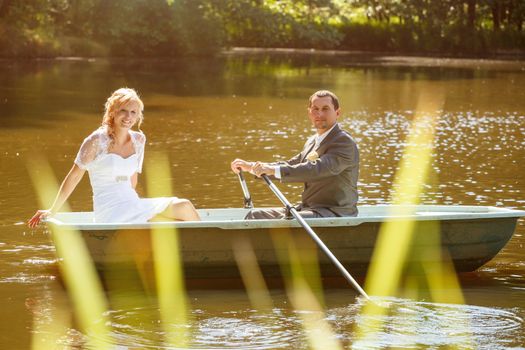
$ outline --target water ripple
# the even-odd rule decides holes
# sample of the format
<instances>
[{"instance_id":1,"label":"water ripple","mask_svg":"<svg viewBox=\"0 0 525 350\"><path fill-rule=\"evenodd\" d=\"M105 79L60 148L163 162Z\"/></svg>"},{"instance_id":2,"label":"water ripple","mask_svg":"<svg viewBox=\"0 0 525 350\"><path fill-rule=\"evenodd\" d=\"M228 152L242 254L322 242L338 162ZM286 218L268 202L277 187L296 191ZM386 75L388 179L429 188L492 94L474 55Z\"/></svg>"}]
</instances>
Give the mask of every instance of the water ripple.
<instances>
[{"instance_id":1,"label":"water ripple","mask_svg":"<svg viewBox=\"0 0 525 350\"><path fill-rule=\"evenodd\" d=\"M345 348L368 349L395 348L437 348L451 346L482 349L498 349L522 341L522 329L524 321L518 308L500 308L469 305L444 304L393 298L374 298L374 301L387 309L385 315L373 316L360 314L364 303L360 301L345 307L328 309L325 320L331 325L336 337ZM301 322L300 311L276 308L269 312L262 313L251 310L242 310L219 312L206 311L197 309L192 311L191 324L184 327L188 330L191 340L189 346L193 348L206 349L269 349L284 348L307 349L308 345ZM165 335L159 320L159 310L154 307L114 311L110 313L114 339L120 347L163 348L162 341ZM364 338L356 339L355 327L367 325ZM381 321L370 328L370 321Z\"/></svg>"},{"instance_id":2,"label":"water ripple","mask_svg":"<svg viewBox=\"0 0 525 350\"><path fill-rule=\"evenodd\" d=\"M378 349L387 347L400 348L415 348L428 347L433 348L453 346L481 349L495 349L505 347L507 342L512 339L518 343L524 324L523 318L518 315L519 309L508 309L470 305L446 304L423 302L416 302L403 299L388 298L374 300L382 306L388 308L387 314L379 316L359 315L358 310L361 305L355 305L351 307L332 310L333 317L339 321L335 323L336 328L346 341L354 344L354 348ZM364 326L366 336L358 340L353 338L353 333L344 333L344 331L357 325ZM377 324L370 321L382 321Z\"/></svg>"},{"instance_id":3,"label":"water ripple","mask_svg":"<svg viewBox=\"0 0 525 350\"><path fill-rule=\"evenodd\" d=\"M193 310L191 326L189 332L191 336L191 348L222 349L265 349L288 348L294 344L298 346L303 342L300 330L300 320L292 314L285 314L279 308L267 313L260 313L249 310L223 312L219 314L211 314L201 310ZM158 319L159 310L155 308L140 308L128 311L122 310L109 313L112 319L113 337L120 347L137 346L141 348L162 348L161 341L164 335Z\"/></svg>"}]
</instances>

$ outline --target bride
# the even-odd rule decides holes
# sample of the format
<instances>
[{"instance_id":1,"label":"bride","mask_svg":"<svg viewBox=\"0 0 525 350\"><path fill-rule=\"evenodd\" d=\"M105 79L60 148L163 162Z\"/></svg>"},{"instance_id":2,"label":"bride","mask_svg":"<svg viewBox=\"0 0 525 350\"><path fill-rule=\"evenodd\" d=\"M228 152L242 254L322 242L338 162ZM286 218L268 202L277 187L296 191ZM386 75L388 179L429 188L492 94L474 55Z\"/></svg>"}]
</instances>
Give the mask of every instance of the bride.
<instances>
[{"instance_id":1,"label":"bride","mask_svg":"<svg viewBox=\"0 0 525 350\"><path fill-rule=\"evenodd\" d=\"M145 222L157 216L178 220L200 220L199 215L189 200L175 197L140 198L135 190L137 183L138 175L142 170L146 137L140 130L140 126L143 120L143 103L134 89L122 88L115 91L106 101L104 114L101 126L87 137L82 144L71 169L63 181L51 208L44 210L38 210L28 223L31 228L35 227L46 217L56 213L72 193L87 170L93 192L93 205L95 221L102 223L121 222L130 223ZM133 126L138 123L139 132L131 130Z\"/></svg>"}]
</instances>

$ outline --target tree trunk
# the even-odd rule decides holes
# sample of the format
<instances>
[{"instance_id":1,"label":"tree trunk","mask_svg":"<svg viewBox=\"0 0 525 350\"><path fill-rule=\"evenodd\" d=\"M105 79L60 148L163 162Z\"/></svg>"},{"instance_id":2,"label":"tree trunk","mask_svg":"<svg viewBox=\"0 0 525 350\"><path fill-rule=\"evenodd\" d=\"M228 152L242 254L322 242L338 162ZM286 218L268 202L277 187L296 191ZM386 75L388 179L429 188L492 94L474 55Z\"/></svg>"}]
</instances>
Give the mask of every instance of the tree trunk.
<instances>
[{"instance_id":1,"label":"tree trunk","mask_svg":"<svg viewBox=\"0 0 525 350\"><path fill-rule=\"evenodd\" d=\"M10 6L12 2L12 0L0 0L0 18L2 18L6 17L9 11Z\"/></svg>"},{"instance_id":2,"label":"tree trunk","mask_svg":"<svg viewBox=\"0 0 525 350\"><path fill-rule=\"evenodd\" d=\"M468 5L467 12L467 28L473 31L475 27L476 4L476 0L467 0L467 7Z\"/></svg>"},{"instance_id":3,"label":"tree trunk","mask_svg":"<svg viewBox=\"0 0 525 350\"><path fill-rule=\"evenodd\" d=\"M499 30L501 26L501 6L500 2L498 0L494 1L492 7L491 6L493 21L493 27L494 31L499 31Z\"/></svg>"},{"instance_id":4,"label":"tree trunk","mask_svg":"<svg viewBox=\"0 0 525 350\"><path fill-rule=\"evenodd\" d=\"M525 12L525 3L523 3L523 0L516 0L512 1L509 7L509 26L514 25L515 25L516 30L521 32L523 27L523 15Z\"/></svg>"}]
</instances>

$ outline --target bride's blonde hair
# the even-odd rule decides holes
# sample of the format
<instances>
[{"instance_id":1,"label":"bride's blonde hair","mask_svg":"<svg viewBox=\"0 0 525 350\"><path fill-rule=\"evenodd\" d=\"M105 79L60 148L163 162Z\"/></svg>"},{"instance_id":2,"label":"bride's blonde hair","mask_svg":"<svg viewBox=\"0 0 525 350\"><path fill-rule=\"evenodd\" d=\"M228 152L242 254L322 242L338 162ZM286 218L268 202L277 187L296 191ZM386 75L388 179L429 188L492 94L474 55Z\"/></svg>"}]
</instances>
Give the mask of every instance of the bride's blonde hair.
<instances>
[{"instance_id":1,"label":"bride's blonde hair","mask_svg":"<svg viewBox=\"0 0 525 350\"><path fill-rule=\"evenodd\" d=\"M113 143L114 139L114 118L115 116L121 108L123 106L130 102L135 102L139 104L139 113L137 127L141 133L140 127L143 121L143 115L144 105L138 94L134 89L128 88L120 88L112 93L112 94L107 100L105 104L105 111L102 122L103 127L107 127L108 135L111 139Z\"/></svg>"}]
</instances>

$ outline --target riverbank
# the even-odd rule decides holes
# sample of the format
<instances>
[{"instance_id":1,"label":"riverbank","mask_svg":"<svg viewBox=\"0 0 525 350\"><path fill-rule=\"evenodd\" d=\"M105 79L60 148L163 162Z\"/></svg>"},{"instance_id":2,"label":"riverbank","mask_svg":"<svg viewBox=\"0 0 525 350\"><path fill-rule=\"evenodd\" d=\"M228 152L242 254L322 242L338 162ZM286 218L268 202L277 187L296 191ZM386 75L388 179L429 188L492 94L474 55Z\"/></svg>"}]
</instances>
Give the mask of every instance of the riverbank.
<instances>
[{"instance_id":1,"label":"riverbank","mask_svg":"<svg viewBox=\"0 0 525 350\"><path fill-rule=\"evenodd\" d=\"M185 61L189 59L202 61L233 57L241 57L262 59L272 57L277 59L287 57L301 60L303 58L310 60L314 59L329 60L334 65L332 58L336 58L336 62L350 64L371 64L385 66L428 67L434 67L488 69L513 69L525 70L525 52L513 55L506 54L487 56L431 55L400 53L345 50L327 50L313 49L279 48L233 47L221 51L211 56L188 57L190 56L164 57L136 57L114 56L64 56L33 58L0 58L0 62L47 61L86 61L91 62L100 61L155 62Z\"/></svg>"}]
</instances>

